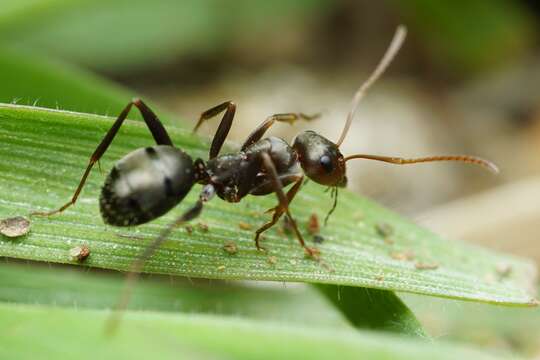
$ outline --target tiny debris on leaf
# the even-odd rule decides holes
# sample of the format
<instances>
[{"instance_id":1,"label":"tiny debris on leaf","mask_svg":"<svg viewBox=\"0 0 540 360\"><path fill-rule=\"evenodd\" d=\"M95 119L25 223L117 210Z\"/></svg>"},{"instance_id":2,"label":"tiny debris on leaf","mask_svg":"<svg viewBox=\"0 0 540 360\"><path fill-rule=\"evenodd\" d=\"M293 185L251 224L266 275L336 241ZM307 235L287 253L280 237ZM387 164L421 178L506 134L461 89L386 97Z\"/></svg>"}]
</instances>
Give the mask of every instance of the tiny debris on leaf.
<instances>
[{"instance_id":1,"label":"tiny debris on leaf","mask_svg":"<svg viewBox=\"0 0 540 360\"><path fill-rule=\"evenodd\" d=\"M376 280L380 282L384 281L384 275L378 275L375 277L375 281Z\"/></svg>"},{"instance_id":2,"label":"tiny debris on leaf","mask_svg":"<svg viewBox=\"0 0 540 360\"><path fill-rule=\"evenodd\" d=\"M0 233L5 236L13 238L18 237L25 235L29 232L30 228L30 221L24 217L20 216L15 216L17 217L8 218L0 220Z\"/></svg>"},{"instance_id":3,"label":"tiny debris on leaf","mask_svg":"<svg viewBox=\"0 0 540 360\"><path fill-rule=\"evenodd\" d=\"M242 221L238 223L239 228L243 230L251 230L252 228L253 227L249 224L245 222L242 222Z\"/></svg>"},{"instance_id":4,"label":"tiny debris on leaf","mask_svg":"<svg viewBox=\"0 0 540 360\"><path fill-rule=\"evenodd\" d=\"M393 227L390 224L383 222L375 224L375 228L376 230L379 235L386 238L387 237L391 236L394 232L394 231Z\"/></svg>"},{"instance_id":5,"label":"tiny debris on leaf","mask_svg":"<svg viewBox=\"0 0 540 360\"><path fill-rule=\"evenodd\" d=\"M312 235L316 235L317 234L320 232L320 227L319 220L317 214L313 213L312 213L309 218L307 228L308 232Z\"/></svg>"},{"instance_id":6,"label":"tiny debris on leaf","mask_svg":"<svg viewBox=\"0 0 540 360\"><path fill-rule=\"evenodd\" d=\"M419 270L434 270L438 268L440 266L436 263L430 263L416 262L415 264L415 268Z\"/></svg>"},{"instance_id":7,"label":"tiny debris on leaf","mask_svg":"<svg viewBox=\"0 0 540 360\"><path fill-rule=\"evenodd\" d=\"M501 280L507 277L511 274L512 270L512 266L510 264L504 263L498 263L496 266L496 270L500 280Z\"/></svg>"},{"instance_id":8,"label":"tiny debris on leaf","mask_svg":"<svg viewBox=\"0 0 540 360\"><path fill-rule=\"evenodd\" d=\"M323 243L325 239L324 238L324 237L319 234L315 234L314 236L313 234L313 242L319 244Z\"/></svg>"},{"instance_id":9,"label":"tiny debris on leaf","mask_svg":"<svg viewBox=\"0 0 540 360\"><path fill-rule=\"evenodd\" d=\"M187 234L191 235L193 231L193 227L190 225L186 225L184 228L187 233Z\"/></svg>"},{"instance_id":10,"label":"tiny debris on leaf","mask_svg":"<svg viewBox=\"0 0 540 360\"><path fill-rule=\"evenodd\" d=\"M233 241L226 241L223 247L224 251L232 255L236 254L238 251L238 249L236 243Z\"/></svg>"},{"instance_id":11,"label":"tiny debris on leaf","mask_svg":"<svg viewBox=\"0 0 540 360\"><path fill-rule=\"evenodd\" d=\"M275 265L277 262L277 258L274 256L269 256L267 259L268 263L272 265Z\"/></svg>"},{"instance_id":12,"label":"tiny debris on leaf","mask_svg":"<svg viewBox=\"0 0 540 360\"><path fill-rule=\"evenodd\" d=\"M304 255L305 258L310 258L312 259L320 262L320 255L321 253L319 249L314 247L310 248L305 248Z\"/></svg>"},{"instance_id":13,"label":"tiny debris on leaf","mask_svg":"<svg viewBox=\"0 0 540 360\"><path fill-rule=\"evenodd\" d=\"M390 255L393 259L397 260L406 261L410 261L414 259L416 257L415 256L414 252L410 251L405 251L403 252L394 252L390 253Z\"/></svg>"},{"instance_id":14,"label":"tiny debris on leaf","mask_svg":"<svg viewBox=\"0 0 540 360\"><path fill-rule=\"evenodd\" d=\"M88 246L86 244L82 244L84 245L74 247L69 250L69 254L72 260L75 261L82 262L86 260L90 254L90 250Z\"/></svg>"},{"instance_id":15,"label":"tiny debris on leaf","mask_svg":"<svg viewBox=\"0 0 540 360\"><path fill-rule=\"evenodd\" d=\"M118 234L115 234L117 237L130 239L135 240L144 240L144 237L140 236L139 236L128 234L116 233Z\"/></svg>"},{"instance_id":16,"label":"tiny debris on leaf","mask_svg":"<svg viewBox=\"0 0 540 360\"><path fill-rule=\"evenodd\" d=\"M201 222L200 221L197 225L199 230L203 232L208 232L209 230L209 229L208 225L205 224Z\"/></svg>"}]
</instances>

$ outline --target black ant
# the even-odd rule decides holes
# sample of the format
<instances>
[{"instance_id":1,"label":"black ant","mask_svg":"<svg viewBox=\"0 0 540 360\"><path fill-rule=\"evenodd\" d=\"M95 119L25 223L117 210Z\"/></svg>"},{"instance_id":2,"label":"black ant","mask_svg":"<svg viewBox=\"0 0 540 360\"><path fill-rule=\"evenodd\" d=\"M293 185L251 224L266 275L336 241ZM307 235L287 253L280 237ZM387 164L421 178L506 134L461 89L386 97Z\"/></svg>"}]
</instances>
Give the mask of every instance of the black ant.
<instances>
[{"instance_id":1,"label":"black ant","mask_svg":"<svg viewBox=\"0 0 540 360\"><path fill-rule=\"evenodd\" d=\"M458 161L478 164L497 172L495 165L485 160L470 156L437 156L413 159L359 154L344 157L339 149L346 136L359 103L367 90L382 74L398 51L407 33L404 27L399 27L387 51L373 73L354 95L351 108L339 140L335 143L312 131L306 131L296 136L292 145L277 137L263 137L267 130L277 122L293 123L299 119L310 120L315 117L294 113L278 114L269 117L249 135L238 152L224 155L219 154L233 122L236 106L232 101L225 102L202 113L194 129L195 132L203 122L225 112L211 144L208 161L192 158L174 145L167 132L155 114L139 99L132 100L120 114L93 154L78 186L71 200L56 210L48 212L38 212L33 214L49 216L61 212L75 203L93 166L106 151L133 106L138 108L157 145L135 150L117 162L107 177L100 196L100 209L103 220L107 223L116 226L130 226L142 224L162 216L182 201L196 182L203 185L198 201L162 231L133 264L119 308L123 308L127 303L130 289L146 261L177 226L195 218L201 213L204 204L216 194L227 202L239 202L247 195L264 195L275 193L278 198L278 205L270 210L273 214L272 219L260 227L255 234L255 246L260 250L260 235L275 224L283 214L287 215L299 243L310 257L318 259L318 249L307 246L289 210L289 205L302 186L305 177L333 189L334 205L331 211L335 208L338 188L347 186L346 162L353 159L370 159L395 164L407 164L437 161ZM282 189L291 184L293 184L286 194Z\"/></svg>"}]
</instances>

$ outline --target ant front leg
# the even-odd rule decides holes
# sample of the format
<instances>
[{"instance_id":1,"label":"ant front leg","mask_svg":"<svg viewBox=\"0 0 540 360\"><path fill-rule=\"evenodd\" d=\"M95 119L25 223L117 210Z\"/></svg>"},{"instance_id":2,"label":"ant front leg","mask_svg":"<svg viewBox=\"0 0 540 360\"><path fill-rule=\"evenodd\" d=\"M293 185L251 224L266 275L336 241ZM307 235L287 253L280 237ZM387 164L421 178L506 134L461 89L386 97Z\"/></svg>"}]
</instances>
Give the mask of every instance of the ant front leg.
<instances>
[{"instance_id":1,"label":"ant front leg","mask_svg":"<svg viewBox=\"0 0 540 360\"><path fill-rule=\"evenodd\" d=\"M279 219L284 212L287 215L291 223L296 236L301 245L308 255L316 259L318 258L319 252L316 248L311 248L307 246L289 209L289 204L297 193L302 184L303 178L301 175L296 182L286 195L283 191L283 188L276 169L270 155L266 153L261 153L263 165L267 171L267 174L274 187L274 190L279 201L279 204L273 209L274 213L272 220L264 225L256 231L255 241L258 249L260 249L259 240L260 234L273 226Z\"/></svg>"},{"instance_id":2,"label":"ant front leg","mask_svg":"<svg viewBox=\"0 0 540 360\"><path fill-rule=\"evenodd\" d=\"M275 225L284 213L285 209L280 202L276 206L265 211L265 213L272 213L272 219L259 228L256 232L255 240L256 246L258 250L265 250L260 244L260 235L265 231ZM281 186L283 180L286 179L292 180L294 184L291 188L286 194L287 204L291 202L302 185L303 175L289 175L287 176L278 178ZM276 190L273 191L276 192Z\"/></svg>"},{"instance_id":3,"label":"ant front leg","mask_svg":"<svg viewBox=\"0 0 540 360\"><path fill-rule=\"evenodd\" d=\"M47 212L34 212L30 215L43 216L50 216L59 213L63 211L75 203L83 188L90 172L93 166L102 156L106 151L116 135L133 106L137 107L142 115L144 120L154 139L158 145L167 145L174 146L166 130L158 118L146 104L141 99L134 99L125 107L91 156L86 169L70 201L55 210Z\"/></svg>"},{"instance_id":4,"label":"ant front leg","mask_svg":"<svg viewBox=\"0 0 540 360\"><path fill-rule=\"evenodd\" d=\"M237 106L232 101L227 101L208 110L202 113L193 131L195 133L203 122L212 118L224 111L225 112L212 141L211 147L209 153L209 160L217 157L230 130Z\"/></svg>"},{"instance_id":5,"label":"ant front leg","mask_svg":"<svg viewBox=\"0 0 540 360\"><path fill-rule=\"evenodd\" d=\"M320 114L311 115L307 115L302 113L285 113L283 114L277 114L270 116L249 135L242 146L241 150L244 150L248 147L261 139L264 135L267 130L276 122L285 122L291 124L291 125L298 120L302 120L309 121L318 118Z\"/></svg>"}]
</instances>

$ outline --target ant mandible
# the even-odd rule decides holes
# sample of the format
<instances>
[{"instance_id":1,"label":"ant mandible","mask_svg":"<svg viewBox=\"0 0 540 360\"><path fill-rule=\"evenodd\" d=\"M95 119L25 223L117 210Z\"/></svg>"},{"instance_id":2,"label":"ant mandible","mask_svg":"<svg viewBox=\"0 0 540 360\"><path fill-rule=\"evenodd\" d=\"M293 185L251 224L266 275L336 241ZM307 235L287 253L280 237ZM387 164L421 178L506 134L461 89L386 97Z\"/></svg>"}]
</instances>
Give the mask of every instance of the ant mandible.
<instances>
[{"instance_id":1,"label":"ant mandible","mask_svg":"<svg viewBox=\"0 0 540 360\"><path fill-rule=\"evenodd\" d=\"M270 116L249 135L238 152L224 155L219 154L233 122L236 106L232 101L225 102L202 113L194 129L194 133L203 122L225 112L211 143L208 161L192 158L174 145L167 132L155 114L139 99L132 100L120 114L92 155L89 163L70 201L54 211L32 213L36 215L48 216L61 212L75 203L93 166L106 151L133 106L139 110L157 145L132 151L115 164L105 181L100 198L100 209L103 220L107 223L116 226L130 226L142 224L162 216L182 201L196 183L202 184L203 188L196 203L163 230L132 265L126 288L135 281L135 275L141 271L145 262L177 226L195 218L201 213L204 204L216 194L227 202L239 202L247 195L264 195L276 193L279 205L269 210L273 213L272 219L260 227L255 234L255 246L260 250L260 235L275 224L284 213L289 218L295 235L308 256L318 259L319 250L307 246L289 210L289 205L302 186L305 177L333 189L334 203L329 215L336 206L338 188L347 186L346 162L353 159L367 159L402 165L422 162L445 161L459 161L481 165L495 172L498 168L490 162L476 157L463 155L435 156L412 159L360 154L343 156L339 149L347 134L359 103L368 89L381 75L396 55L406 36L406 28L399 26L390 45L374 71L355 93L342 133L336 144L313 131L306 131L296 136L291 145L279 137L263 137L267 130L277 122L293 123L299 119L310 120L314 118L303 114L289 113ZM127 303L128 290L120 303ZM291 184L291 188L285 193L283 188Z\"/></svg>"}]
</instances>

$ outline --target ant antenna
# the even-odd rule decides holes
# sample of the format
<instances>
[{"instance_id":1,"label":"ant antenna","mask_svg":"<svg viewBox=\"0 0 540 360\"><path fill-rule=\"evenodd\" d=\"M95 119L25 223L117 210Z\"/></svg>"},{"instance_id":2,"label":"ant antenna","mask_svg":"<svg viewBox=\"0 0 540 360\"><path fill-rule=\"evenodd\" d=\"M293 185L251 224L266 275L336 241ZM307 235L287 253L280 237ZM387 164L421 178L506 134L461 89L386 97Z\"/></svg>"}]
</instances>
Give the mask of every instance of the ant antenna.
<instances>
[{"instance_id":1,"label":"ant antenna","mask_svg":"<svg viewBox=\"0 0 540 360\"><path fill-rule=\"evenodd\" d=\"M348 132L360 101L371 86L384 72L398 52L402 45L405 39L407 31L405 26L401 25L397 27L397 28L394 36L386 52L373 72L370 76L359 88L354 95L351 104L351 109L347 116L345 125L339 139L336 144L339 147L344 140Z\"/></svg>"},{"instance_id":2,"label":"ant antenna","mask_svg":"<svg viewBox=\"0 0 540 360\"><path fill-rule=\"evenodd\" d=\"M478 157L463 155L437 156L427 157L412 159L408 159L396 157L390 157L374 155L356 154L345 157L345 162L354 159L366 159L380 161L400 165L412 164L417 163L426 162L449 161L456 161L474 164L482 166L495 174L499 172L498 167L493 163Z\"/></svg>"}]
</instances>

